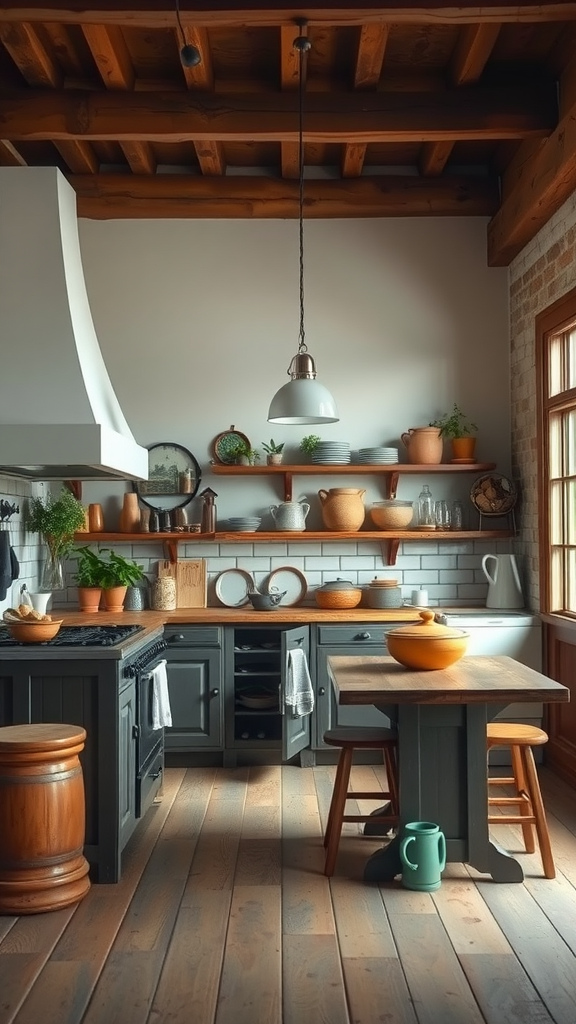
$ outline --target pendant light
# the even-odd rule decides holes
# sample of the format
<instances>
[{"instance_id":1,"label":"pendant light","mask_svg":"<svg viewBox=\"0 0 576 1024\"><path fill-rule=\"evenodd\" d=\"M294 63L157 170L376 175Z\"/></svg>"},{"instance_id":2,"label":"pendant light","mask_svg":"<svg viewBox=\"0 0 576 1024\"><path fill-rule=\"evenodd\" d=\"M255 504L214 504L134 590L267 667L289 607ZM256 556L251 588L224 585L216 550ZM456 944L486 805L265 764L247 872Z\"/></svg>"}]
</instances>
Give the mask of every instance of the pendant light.
<instances>
[{"instance_id":1,"label":"pendant light","mask_svg":"<svg viewBox=\"0 0 576 1024\"><path fill-rule=\"evenodd\" d=\"M339 418L334 399L328 390L316 380L316 370L314 361L307 348L305 341L304 316L304 274L303 219L304 169L303 123L304 61L311 44L305 35L298 35L293 44L299 55L299 134L298 145L299 167L299 285L300 319L298 353L293 357L287 372L292 379L277 391L271 402L268 415L268 422L291 425L336 422ZM302 28L307 21L297 21Z\"/></svg>"},{"instance_id":2,"label":"pendant light","mask_svg":"<svg viewBox=\"0 0 576 1024\"><path fill-rule=\"evenodd\" d=\"M184 67L188 68L196 66L201 63L201 54L197 47L192 44L187 44L180 17L179 0L175 0L176 8L176 16L181 39L183 44L180 50L180 57L181 63Z\"/></svg>"}]
</instances>

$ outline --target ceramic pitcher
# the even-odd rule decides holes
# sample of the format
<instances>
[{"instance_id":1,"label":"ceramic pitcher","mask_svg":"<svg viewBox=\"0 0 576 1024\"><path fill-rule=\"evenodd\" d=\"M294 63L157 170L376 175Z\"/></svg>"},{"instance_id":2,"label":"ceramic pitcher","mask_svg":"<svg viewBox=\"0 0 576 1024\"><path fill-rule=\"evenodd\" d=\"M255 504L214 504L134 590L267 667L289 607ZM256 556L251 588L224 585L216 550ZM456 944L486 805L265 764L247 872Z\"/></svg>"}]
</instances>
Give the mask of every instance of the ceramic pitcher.
<instances>
[{"instance_id":1,"label":"ceramic pitcher","mask_svg":"<svg viewBox=\"0 0 576 1024\"><path fill-rule=\"evenodd\" d=\"M525 604L515 556L511 554L486 554L482 560L482 568L489 584L486 602L486 607L498 609L518 609L523 608Z\"/></svg>"},{"instance_id":2,"label":"ceramic pitcher","mask_svg":"<svg viewBox=\"0 0 576 1024\"><path fill-rule=\"evenodd\" d=\"M275 522L276 529L283 531L304 531L306 517L310 509L310 505L305 500L299 501L284 502L278 505L271 505L270 510Z\"/></svg>"},{"instance_id":3,"label":"ceramic pitcher","mask_svg":"<svg viewBox=\"0 0 576 1024\"><path fill-rule=\"evenodd\" d=\"M407 449L409 462L413 464L441 464L443 452L443 441L438 427L423 427L411 428L400 436Z\"/></svg>"},{"instance_id":4,"label":"ceramic pitcher","mask_svg":"<svg viewBox=\"0 0 576 1024\"><path fill-rule=\"evenodd\" d=\"M441 875L446 863L446 846L445 837L437 825L429 821L406 823L400 845L400 857L402 865L402 884L407 888L419 891L433 891L440 887Z\"/></svg>"},{"instance_id":5,"label":"ceramic pitcher","mask_svg":"<svg viewBox=\"0 0 576 1024\"><path fill-rule=\"evenodd\" d=\"M322 515L324 524L327 529L334 531L351 532L359 530L365 519L365 509L363 501L365 490L350 488L333 488L328 491L324 489L319 490L318 494L322 507Z\"/></svg>"}]
</instances>

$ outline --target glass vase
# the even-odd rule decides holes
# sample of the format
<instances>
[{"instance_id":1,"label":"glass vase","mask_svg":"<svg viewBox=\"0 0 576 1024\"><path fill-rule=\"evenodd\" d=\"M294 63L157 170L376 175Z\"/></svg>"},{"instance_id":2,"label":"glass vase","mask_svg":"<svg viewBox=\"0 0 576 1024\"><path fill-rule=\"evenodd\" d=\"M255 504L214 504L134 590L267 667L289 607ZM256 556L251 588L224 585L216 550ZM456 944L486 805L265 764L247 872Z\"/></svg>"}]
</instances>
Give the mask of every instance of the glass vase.
<instances>
[{"instance_id":1,"label":"glass vase","mask_svg":"<svg viewBox=\"0 0 576 1024\"><path fill-rule=\"evenodd\" d=\"M40 590L46 592L51 592L57 590L62 590L64 587L64 578L62 562L60 558L48 551L47 555L43 564L40 582Z\"/></svg>"}]
</instances>

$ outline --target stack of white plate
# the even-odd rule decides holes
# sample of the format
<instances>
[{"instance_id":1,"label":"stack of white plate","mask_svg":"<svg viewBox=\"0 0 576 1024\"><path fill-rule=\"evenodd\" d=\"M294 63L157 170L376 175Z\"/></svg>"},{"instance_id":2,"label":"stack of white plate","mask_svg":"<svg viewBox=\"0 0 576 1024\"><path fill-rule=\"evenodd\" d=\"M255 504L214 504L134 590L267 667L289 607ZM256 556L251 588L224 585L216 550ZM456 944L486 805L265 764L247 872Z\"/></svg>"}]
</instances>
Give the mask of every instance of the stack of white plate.
<instances>
[{"instance_id":1,"label":"stack of white plate","mask_svg":"<svg viewBox=\"0 0 576 1024\"><path fill-rule=\"evenodd\" d=\"M253 532L257 531L261 524L261 517L250 517L232 517L228 519L229 530L232 532Z\"/></svg>"},{"instance_id":2,"label":"stack of white plate","mask_svg":"<svg viewBox=\"0 0 576 1024\"><path fill-rule=\"evenodd\" d=\"M320 441L317 446L312 455L312 462L316 464L346 464L351 462L351 451L349 442L331 441Z\"/></svg>"},{"instance_id":3,"label":"stack of white plate","mask_svg":"<svg viewBox=\"0 0 576 1024\"><path fill-rule=\"evenodd\" d=\"M375 446L377 447L362 448L358 450L357 460L359 464L384 465L398 463L398 448Z\"/></svg>"}]
</instances>

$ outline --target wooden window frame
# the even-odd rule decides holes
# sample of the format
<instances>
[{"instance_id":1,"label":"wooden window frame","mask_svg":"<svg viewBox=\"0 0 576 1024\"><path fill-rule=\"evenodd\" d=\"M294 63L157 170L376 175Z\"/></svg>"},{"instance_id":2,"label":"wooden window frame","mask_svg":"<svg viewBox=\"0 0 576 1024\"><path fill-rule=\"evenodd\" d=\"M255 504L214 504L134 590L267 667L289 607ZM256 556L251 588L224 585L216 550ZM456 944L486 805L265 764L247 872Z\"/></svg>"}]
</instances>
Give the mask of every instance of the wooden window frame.
<instances>
[{"instance_id":1,"label":"wooden window frame","mask_svg":"<svg viewBox=\"0 0 576 1024\"><path fill-rule=\"evenodd\" d=\"M576 387L567 389L551 396L549 392L549 339L560 335L572 326L576 331L576 288L575 288L535 317L535 328L537 393L538 479L538 512L539 530L538 534L539 558L540 611L549 616L561 616L564 620L571 619L576 623L576 608L571 610L552 608L551 579L552 547L551 532L549 413L567 408L576 408ZM564 539L561 547L567 546Z\"/></svg>"}]
</instances>

